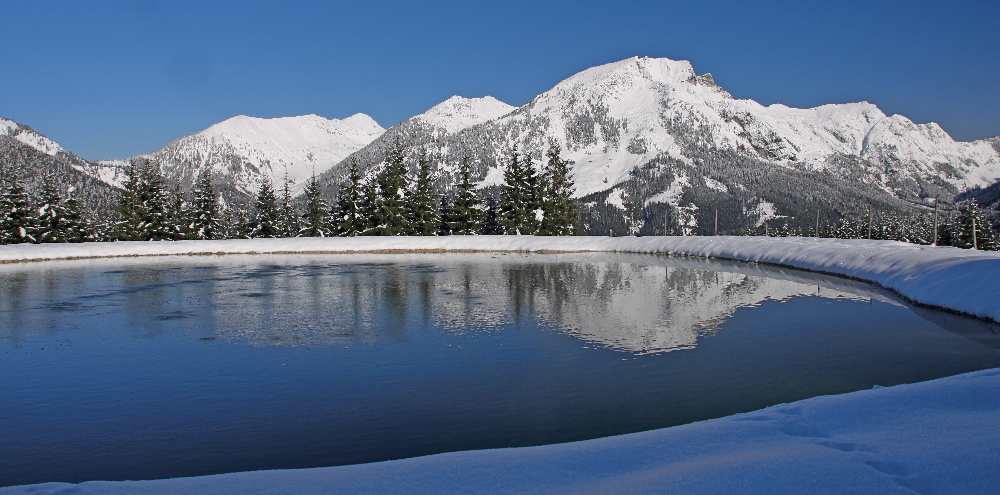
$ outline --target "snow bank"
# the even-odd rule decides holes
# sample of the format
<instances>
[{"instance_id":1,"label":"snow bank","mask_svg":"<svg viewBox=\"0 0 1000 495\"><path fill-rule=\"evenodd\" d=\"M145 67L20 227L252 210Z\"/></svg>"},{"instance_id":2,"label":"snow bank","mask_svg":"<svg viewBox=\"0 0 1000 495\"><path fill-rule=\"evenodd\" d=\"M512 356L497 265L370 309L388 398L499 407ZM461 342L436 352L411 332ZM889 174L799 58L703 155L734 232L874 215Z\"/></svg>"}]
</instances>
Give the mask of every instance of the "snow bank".
<instances>
[{"instance_id":1,"label":"snow bank","mask_svg":"<svg viewBox=\"0 0 1000 495\"><path fill-rule=\"evenodd\" d=\"M250 472L154 481L56 483L0 488L0 495L27 494L310 493L769 493L994 493L1000 481L1000 368L920 383L810 399L749 413L648 432L573 443L526 448L458 452L389 462L328 468ZM72 245L17 245L0 247L0 260L8 262L85 257L235 253L344 252L411 250L440 251L607 251L675 254L768 263L853 277L885 286L915 301L1000 321L1000 307L993 289L1000 276L1000 254L881 241L793 238L739 237L555 238L520 236L455 236L419 238L357 238L95 243Z\"/></svg>"},{"instance_id":2,"label":"snow bank","mask_svg":"<svg viewBox=\"0 0 1000 495\"><path fill-rule=\"evenodd\" d=\"M1000 252L986 252L945 247L922 246L893 241L826 239L790 237L619 237L451 236L447 237L378 237L265 239L239 240L18 245L0 246L0 262L101 257L207 254L367 252L376 251L466 251L573 252L594 251L652 253L717 258L778 265L849 277L874 283L891 290L917 303L946 309L1000 322L1000 306L995 291L995 281L1000 280Z\"/></svg>"}]
</instances>

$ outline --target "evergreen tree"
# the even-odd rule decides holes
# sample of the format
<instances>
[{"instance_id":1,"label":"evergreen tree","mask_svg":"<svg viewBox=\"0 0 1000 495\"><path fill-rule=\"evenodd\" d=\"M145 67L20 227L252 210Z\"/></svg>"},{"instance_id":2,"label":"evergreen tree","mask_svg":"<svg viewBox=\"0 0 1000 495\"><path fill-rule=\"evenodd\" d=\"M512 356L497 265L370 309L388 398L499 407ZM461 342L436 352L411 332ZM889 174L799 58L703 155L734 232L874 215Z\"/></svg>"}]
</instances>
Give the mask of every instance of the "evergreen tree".
<instances>
[{"instance_id":1,"label":"evergreen tree","mask_svg":"<svg viewBox=\"0 0 1000 495\"><path fill-rule=\"evenodd\" d=\"M974 200L967 200L957 204L959 212L957 217L946 225L946 239L950 245L966 249L976 248L982 250L997 250L997 240L988 220L983 212Z\"/></svg>"},{"instance_id":2,"label":"evergreen tree","mask_svg":"<svg viewBox=\"0 0 1000 495\"><path fill-rule=\"evenodd\" d=\"M542 235L574 235L578 216L575 204L572 198L575 188L573 181L570 175L570 162L560 157L560 149L557 144L552 144L547 154L548 162L543 177L543 197L541 203L543 217L538 233Z\"/></svg>"},{"instance_id":3,"label":"evergreen tree","mask_svg":"<svg viewBox=\"0 0 1000 495\"><path fill-rule=\"evenodd\" d=\"M447 217L443 220L448 223L452 235L471 235L479 232L483 218L483 213L479 206L481 202L474 190L475 185L471 183L471 171L468 157L464 157L460 170L460 181L456 186L456 192Z\"/></svg>"},{"instance_id":4,"label":"evergreen tree","mask_svg":"<svg viewBox=\"0 0 1000 495\"><path fill-rule=\"evenodd\" d=\"M354 237L365 231L365 224L362 211L363 194L361 181L362 177L358 169L356 161L352 159L347 181L341 185L338 191L335 216L335 227L337 235Z\"/></svg>"},{"instance_id":5,"label":"evergreen tree","mask_svg":"<svg viewBox=\"0 0 1000 495\"><path fill-rule=\"evenodd\" d=\"M92 222L84 215L81 204L74 197L70 196L62 202L63 221L62 222L64 242L84 242L101 240L98 235Z\"/></svg>"},{"instance_id":6,"label":"evergreen tree","mask_svg":"<svg viewBox=\"0 0 1000 495\"><path fill-rule=\"evenodd\" d=\"M516 235L527 235L535 233L537 226L537 176L528 158L522 159L515 145L512 151L510 160L504 171L504 183L500 188L501 192L500 201L501 221L507 234Z\"/></svg>"},{"instance_id":7,"label":"evergreen tree","mask_svg":"<svg viewBox=\"0 0 1000 495\"><path fill-rule=\"evenodd\" d=\"M304 224L299 233L301 237L325 237L331 234L330 223L330 214L328 206L321 196L321 188L314 173L305 190L306 202L306 209L303 215Z\"/></svg>"},{"instance_id":8,"label":"evergreen tree","mask_svg":"<svg viewBox=\"0 0 1000 495\"><path fill-rule=\"evenodd\" d=\"M8 244L21 243L32 243L37 242L36 236L38 231L38 226L34 209L31 206L26 190L20 178L14 170L8 170L3 175L3 189L0 195L0 243Z\"/></svg>"},{"instance_id":9,"label":"evergreen tree","mask_svg":"<svg viewBox=\"0 0 1000 495\"><path fill-rule=\"evenodd\" d=\"M374 218L375 224L370 231L372 235L394 236L407 234L409 230L406 219L406 206L404 202L404 195L406 188L406 177L405 156L401 145L397 142L387 153L384 167L377 177L379 191Z\"/></svg>"},{"instance_id":10,"label":"evergreen tree","mask_svg":"<svg viewBox=\"0 0 1000 495\"><path fill-rule=\"evenodd\" d=\"M503 226L500 220L500 214L499 203L493 195L488 195L485 201L485 208L484 219L480 230L480 234L485 235L500 235L504 234Z\"/></svg>"},{"instance_id":11,"label":"evergreen tree","mask_svg":"<svg viewBox=\"0 0 1000 495\"><path fill-rule=\"evenodd\" d=\"M168 238L173 240L188 239L194 238L191 228L191 213L189 204L184 194L180 189L179 183L170 196L167 213L167 227L170 233Z\"/></svg>"},{"instance_id":12,"label":"evergreen tree","mask_svg":"<svg viewBox=\"0 0 1000 495\"><path fill-rule=\"evenodd\" d=\"M36 220L37 230L36 241L42 243L57 243L66 242L64 232L65 213L60 195L53 176L47 173L43 178L42 188L39 199Z\"/></svg>"},{"instance_id":13,"label":"evergreen tree","mask_svg":"<svg viewBox=\"0 0 1000 495\"><path fill-rule=\"evenodd\" d=\"M45 243L82 242L95 240L93 228L89 220L83 216L79 202L73 198L61 199L55 179L52 175L46 175L43 179L42 189L38 204L36 221L37 229L36 241Z\"/></svg>"},{"instance_id":14,"label":"evergreen tree","mask_svg":"<svg viewBox=\"0 0 1000 495\"><path fill-rule=\"evenodd\" d=\"M278 237L294 237L298 235L301 229L300 218L300 214L297 208L293 203L290 192L290 183L286 172L283 186L281 206L280 205L278 228L279 233Z\"/></svg>"},{"instance_id":15,"label":"evergreen tree","mask_svg":"<svg viewBox=\"0 0 1000 495\"><path fill-rule=\"evenodd\" d=\"M269 179L262 178L254 205L254 212L247 224L246 235L251 238L273 238L280 237L282 233L280 230L280 211L277 202L277 198Z\"/></svg>"},{"instance_id":16,"label":"evergreen tree","mask_svg":"<svg viewBox=\"0 0 1000 495\"><path fill-rule=\"evenodd\" d=\"M172 224L168 209L168 197L164 190L164 179L158 167L147 161L140 171L140 177L139 200L141 207L140 211L141 215L138 229L140 237L138 240L171 240L177 238L177 227Z\"/></svg>"},{"instance_id":17,"label":"evergreen tree","mask_svg":"<svg viewBox=\"0 0 1000 495\"><path fill-rule=\"evenodd\" d=\"M434 191L430 160L426 157L426 153L421 153L418 162L417 174L413 184L413 189L407 202L407 218L410 225L409 235L427 236L434 235L439 226L439 221L437 207L437 196Z\"/></svg>"},{"instance_id":18,"label":"evergreen tree","mask_svg":"<svg viewBox=\"0 0 1000 495\"><path fill-rule=\"evenodd\" d=\"M436 234L439 236L448 236L452 234L451 225L448 221L451 215L451 197L448 195L444 195L441 199L440 203L439 222Z\"/></svg>"},{"instance_id":19,"label":"evergreen tree","mask_svg":"<svg viewBox=\"0 0 1000 495\"><path fill-rule=\"evenodd\" d=\"M119 199L117 210L119 219L114 225L114 239L126 241L142 239L140 227L143 215L143 207L140 195L142 187L141 180L141 164L133 160L124 170L125 178L123 185L123 191Z\"/></svg>"},{"instance_id":20,"label":"evergreen tree","mask_svg":"<svg viewBox=\"0 0 1000 495\"><path fill-rule=\"evenodd\" d=\"M219 197L214 191L212 180L212 173L210 169L206 168L199 173L193 188L193 196L192 209L189 215L190 219L189 228L194 239L215 239L222 238L223 230L220 224L220 212Z\"/></svg>"},{"instance_id":21,"label":"evergreen tree","mask_svg":"<svg viewBox=\"0 0 1000 495\"><path fill-rule=\"evenodd\" d=\"M361 186L361 199L359 204L360 214L360 235L380 235L375 231L379 225L378 220L379 207L380 203L378 186L374 178L370 178Z\"/></svg>"},{"instance_id":22,"label":"evergreen tree","mask_svg":"<svg viewBox=\"0 0 1000 495\"><path fill-rule=\"evenodd\" d=\"M114 228L116 240L169 240L177 237L177 228L171 222L168 211L168 199L164 189L164 180L157 166L148 161L132 161L125 171L126 175L123 192L119 199L118 212L120 217Z\"/></svg>"}]
</instances>

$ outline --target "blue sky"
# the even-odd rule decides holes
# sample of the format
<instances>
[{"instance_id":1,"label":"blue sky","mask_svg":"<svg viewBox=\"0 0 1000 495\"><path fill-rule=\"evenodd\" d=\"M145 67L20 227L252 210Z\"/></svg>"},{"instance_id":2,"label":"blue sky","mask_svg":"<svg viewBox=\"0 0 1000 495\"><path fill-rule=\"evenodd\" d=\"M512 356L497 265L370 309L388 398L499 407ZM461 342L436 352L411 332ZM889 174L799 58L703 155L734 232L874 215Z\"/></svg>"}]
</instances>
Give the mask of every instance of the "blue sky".
<instances>
[{"instance_id":1,"label":"blue sky","mask_svg":"<svg viewBox=\"0 0 1000 495\"><path fill-rule=\"evenodd\" d=\"M821 4L813 2L625 1L360 2L310 1L14 1L0 0L4 18L0 56L0 115L31 126L87 159L104 159L152 151L174 139L239 114L268 118L312 113L339 119L363 111L387 128L456 94L468 97L490 95L518 107L581 69L638 55L690 60L698 73L708 72L735 97L799 107L865 100L919 122L939 122L955 139L971 140L1000 134L1000 35L1000 2L853 1Z\"/></svg>"}]
</instances>

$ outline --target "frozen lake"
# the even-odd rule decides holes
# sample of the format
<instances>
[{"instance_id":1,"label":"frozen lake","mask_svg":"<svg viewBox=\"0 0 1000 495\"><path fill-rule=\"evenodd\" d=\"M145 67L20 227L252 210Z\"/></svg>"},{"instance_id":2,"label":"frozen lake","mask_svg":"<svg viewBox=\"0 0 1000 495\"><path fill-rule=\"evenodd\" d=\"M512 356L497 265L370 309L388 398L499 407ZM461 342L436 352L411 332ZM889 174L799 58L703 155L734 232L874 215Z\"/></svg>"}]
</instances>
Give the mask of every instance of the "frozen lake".
<instances>
[{"instance_id":1,"label":"frozen lake","mask_svg":"<svg viewBox=\"0 0 1000 495\"><path fill-rule=\"evenodd\" d=\"M529 255L499 254L210 256L49 262L0 266L0 373L7 377L0 398L0 486L50 481L148 479L263 469L313 467L376 461L449 451L556 443L647 430L732 414L814 396L926 380L1000 365L997 328L981 322L910 306L869 285L801 272L744 264L645 255L591 254Z\"/></svg>"}]
</instances>

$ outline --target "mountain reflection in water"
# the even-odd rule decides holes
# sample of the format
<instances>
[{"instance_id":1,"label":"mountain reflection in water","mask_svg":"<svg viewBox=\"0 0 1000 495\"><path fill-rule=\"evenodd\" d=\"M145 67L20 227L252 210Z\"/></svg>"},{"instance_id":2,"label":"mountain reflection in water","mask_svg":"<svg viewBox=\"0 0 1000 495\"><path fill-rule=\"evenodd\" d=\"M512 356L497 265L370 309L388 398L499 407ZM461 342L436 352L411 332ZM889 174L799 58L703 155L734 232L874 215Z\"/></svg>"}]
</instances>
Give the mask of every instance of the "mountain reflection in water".
<instances>
[{"instance_id":1,"label":"mountain reflection in water","mask_svg":"<svg viewBox=\"0 0 1000 495\"><path fill-rule=\"evenodd\" d=\"M114 305L124 308L134 331L141 335L158 335L162 321L214 338L262 345L352 345L407 339L410 329L435 327L452 333L493 332L530 318L586 342L630 353L649 354L695 348L700 338L714 333L737 309L808 296L893 302L893 298L867 284L757 265L658 256L586 253L554 255L501 254L284 256L258 257L239 256L175 258L167 260L113 260L75 261L80 276L74 276L73 264L58 263L43 277L26 277L21 273L6 273L0 313L5 328L28 332L32 326L60 326L61 322L23 321L16 306L31 305L31 290L39 291L38 301L49 309L98 312ZM93 272L95 266L123 268Z\"/></svg>"}]
</instances>

